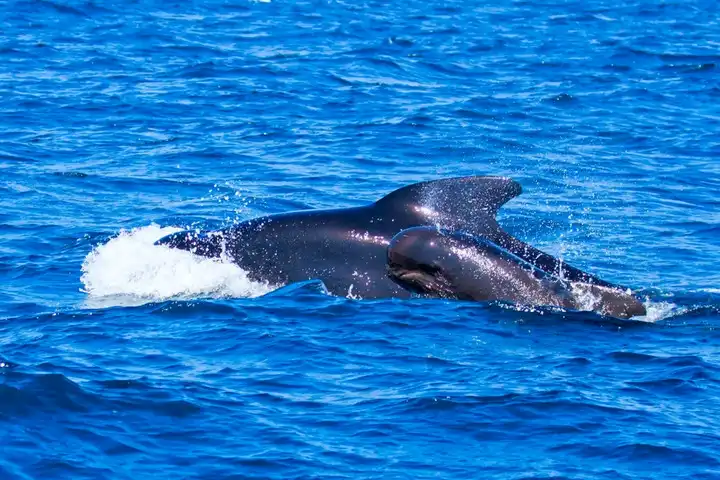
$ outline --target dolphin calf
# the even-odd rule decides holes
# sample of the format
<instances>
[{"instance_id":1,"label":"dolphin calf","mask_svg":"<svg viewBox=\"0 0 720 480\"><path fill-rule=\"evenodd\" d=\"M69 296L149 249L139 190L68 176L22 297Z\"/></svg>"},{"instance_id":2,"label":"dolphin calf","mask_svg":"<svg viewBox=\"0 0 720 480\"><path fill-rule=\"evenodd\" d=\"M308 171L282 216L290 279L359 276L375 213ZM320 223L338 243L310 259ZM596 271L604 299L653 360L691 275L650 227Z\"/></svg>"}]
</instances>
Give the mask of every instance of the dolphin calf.
<instances>
[{"instance_id":1,"label":"dolphin calf","mask_svg":"<svg viewBox=\"0 0 720 480\"><path fill-rule=\"evenodd\" d=\"M626 289L576 281L568 281L550 274L485 238L473 236L460 232L451 232L433 227L414 227L401 232L394 237L387 249L388 274L394 281L410 291L428 296L465 300L488 301L499 300L528 305L554 306L577 310L589 310L619 318L627 318L646 314L645 306Z\"/></svg>"},{"instance_id":2,"label":"dolphin calf","mask_svg":"<svg viewBox=\"0 0 720 480\"><path fill-rule=\"evenodd\" d=\"M541 270L568 280L612 288L616 286L563 262L513 237L501 229L495 218L498 208L521 193L521 186L510 178L490 176L470 176L443 179L412 184L393 191L373 203L358 207L290 212L256 218L216 231L189 230L175 233L158 240L156 244L190 251L201 256L228 258L246 271L251 279L279 285L314 279L322 280L332 295L354 295L362 298L409 297L413 294L387 276L387 248L394 236L403 230L418 226L441 226L452 231L461 231L488 240Z\"/></svg>"}]
</instances>

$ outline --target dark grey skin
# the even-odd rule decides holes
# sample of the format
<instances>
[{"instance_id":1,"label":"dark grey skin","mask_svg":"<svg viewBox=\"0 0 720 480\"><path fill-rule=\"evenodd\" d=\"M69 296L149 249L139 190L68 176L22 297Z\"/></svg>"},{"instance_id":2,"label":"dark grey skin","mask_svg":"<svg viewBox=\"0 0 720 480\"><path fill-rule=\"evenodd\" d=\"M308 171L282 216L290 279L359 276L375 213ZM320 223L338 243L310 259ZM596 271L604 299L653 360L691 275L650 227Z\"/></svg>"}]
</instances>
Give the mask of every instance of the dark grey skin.
<instances>
[{"instance_id":1,"label":"dark grey skin","mask_svg":"<svg viewBox=\"0 0 720 480\"><path fill-rule=\"evenodd\" d=\"M160 239L156 244L187 250L208 257L225 256L248 272L250 279L281 285L313 279L322 279L331 294L344 296L349 294L364 298L408 297L412 294L388 278L386 265L387 247L394 236L401 231L414 226L439 225L452 230L461 230L490 240L544 271L560 273L566 278L597 285L613 285L564 263L530 246L502 231L495 219L498 208L521 193L520 184L508 178L499 177L469 176L417 183L395 190L374 203L359 207L291 212L252 219L222 230L205 232L191 231L179 232Z\"/></svg>"},{"instance_id":2,"label":"dark grey skin","mask_svg":"<svg viewBox=\"0 0 720 480\"><path fill-rule=\"evenodd\" d=\"M646 311L642 303L627 290L562 279L542 270L485 238L428 227L415 227L401 232L393 238L388 248L388 274L396 283L413 292L429 296L464 300L489 301L499 300L528 305L556 306L576 310L591 310L601 314L621 318L646 315Z\"/></svg>"}]
</instances>

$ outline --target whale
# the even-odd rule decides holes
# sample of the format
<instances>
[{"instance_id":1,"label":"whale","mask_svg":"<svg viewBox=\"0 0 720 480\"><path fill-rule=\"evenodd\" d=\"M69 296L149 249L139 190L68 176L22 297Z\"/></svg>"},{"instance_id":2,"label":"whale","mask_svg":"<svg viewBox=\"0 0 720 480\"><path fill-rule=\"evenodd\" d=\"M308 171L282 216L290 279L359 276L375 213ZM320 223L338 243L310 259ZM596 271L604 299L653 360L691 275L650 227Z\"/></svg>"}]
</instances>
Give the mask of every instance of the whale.
<instances>
[{"instance_id":1,"label":"whale","mask_svg":"<svg viewBox=\"0 0 720 480\"><path fill-rule=\"evenodd\" d=\"M156 245L185 250L201 256L226 259L239 265L252 280L280 286L310 280L322 280L331 295L371 299L392 297L408 298L414 294L387 275L387 250L392 239L403 230L421 226L436 226L486 239L541 270L571 281L611 288L620 288L590 273L583 271L529 245L504 231L497 222L496 215L501 206L522 193L521 185L511 178L498 176L466 176L424 181L404 186L389 192L374 202L355 207L291 211L254 218L217 230L190 229L174 233L155 241Z\"/></svg>"},{"instance_id":2,"label":"whale","mask_svg":"<svg viewBox=\"0 0 720 480\"><path fill-rule=\"evenodd\" d=\"M564 309L593 311L599 314L623 319L646 315L646 308L628 289L588 283L581 280L570 281L545 271L487 239L460 232L427 226L411 228L400 232L391 241L387 250L388 276L397 283L408 290L427 297L485 302L492 301L502 301L522 305L560 307Z\"/></svg>"}]
</instances>

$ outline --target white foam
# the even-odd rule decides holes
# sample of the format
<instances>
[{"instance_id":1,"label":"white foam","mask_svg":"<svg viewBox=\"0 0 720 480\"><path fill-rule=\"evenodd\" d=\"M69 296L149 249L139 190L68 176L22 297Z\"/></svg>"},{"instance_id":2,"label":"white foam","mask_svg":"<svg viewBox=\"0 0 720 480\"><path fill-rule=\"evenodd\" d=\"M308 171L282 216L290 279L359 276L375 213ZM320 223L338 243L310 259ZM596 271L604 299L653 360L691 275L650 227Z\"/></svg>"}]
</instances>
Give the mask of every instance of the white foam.
<instances>
[{"instance_id":1,"label":"white foam","mask_svg":"<svg viewBox=\"0 0 720 480\"><path fill-rule=\"evenodd\" d=\"M276 287L249 280L245 271L229 261L200 257L189 252L162 246L155 246L154 242L166 235L176 232L179 228L151 225L124 231L106 243L98 246L83 261L81 281L85 292L95 305L122 304L134 304L172 299L185 299L203 297L219 298L224 297L255 297L272 291Z\"/></svg>"},{"instance_id":2,"label":"white foam","mask_svg":"<svg viewBox=\"0 0 720 480\"><path fill-rule=\"evenodd\" d=\"M672 317L681 315L687 312L688 308L679 306L670 302L653 302L648 299L644 303L646 310L646 316L641 316L633 317L633 319L652 323Z\"/></svg>"}]
</instances>

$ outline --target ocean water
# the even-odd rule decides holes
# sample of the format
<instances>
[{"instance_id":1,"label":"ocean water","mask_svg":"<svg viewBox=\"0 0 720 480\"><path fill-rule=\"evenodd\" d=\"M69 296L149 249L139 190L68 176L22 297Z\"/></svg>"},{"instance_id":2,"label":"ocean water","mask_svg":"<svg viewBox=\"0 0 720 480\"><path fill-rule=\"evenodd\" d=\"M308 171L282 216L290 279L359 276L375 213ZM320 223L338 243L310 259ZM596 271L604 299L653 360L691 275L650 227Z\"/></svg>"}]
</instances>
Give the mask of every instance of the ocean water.
<instances>
[{"instance_id":1,"label":"ocean water","mask_svg":"<svg viewBox=\"0 0 720 480\"><path fill-rule=\"evenodd\" d=\"M713 0L596 0L391 2L307 1L104 2L32 0L0 3L0 479L443 478L720 479L720 11ZM185 227L213 228L265 214L300 209L363 205L412 182L470 174L512 176L525 191L500 210L499 221L512 234L602 278L638 289L648 304L647 317L619 322L592 314L492 303L331 297L315 281L277 288L250 281L239 267L152 245L161 236Z\"/></svg>"}]
</instances>

